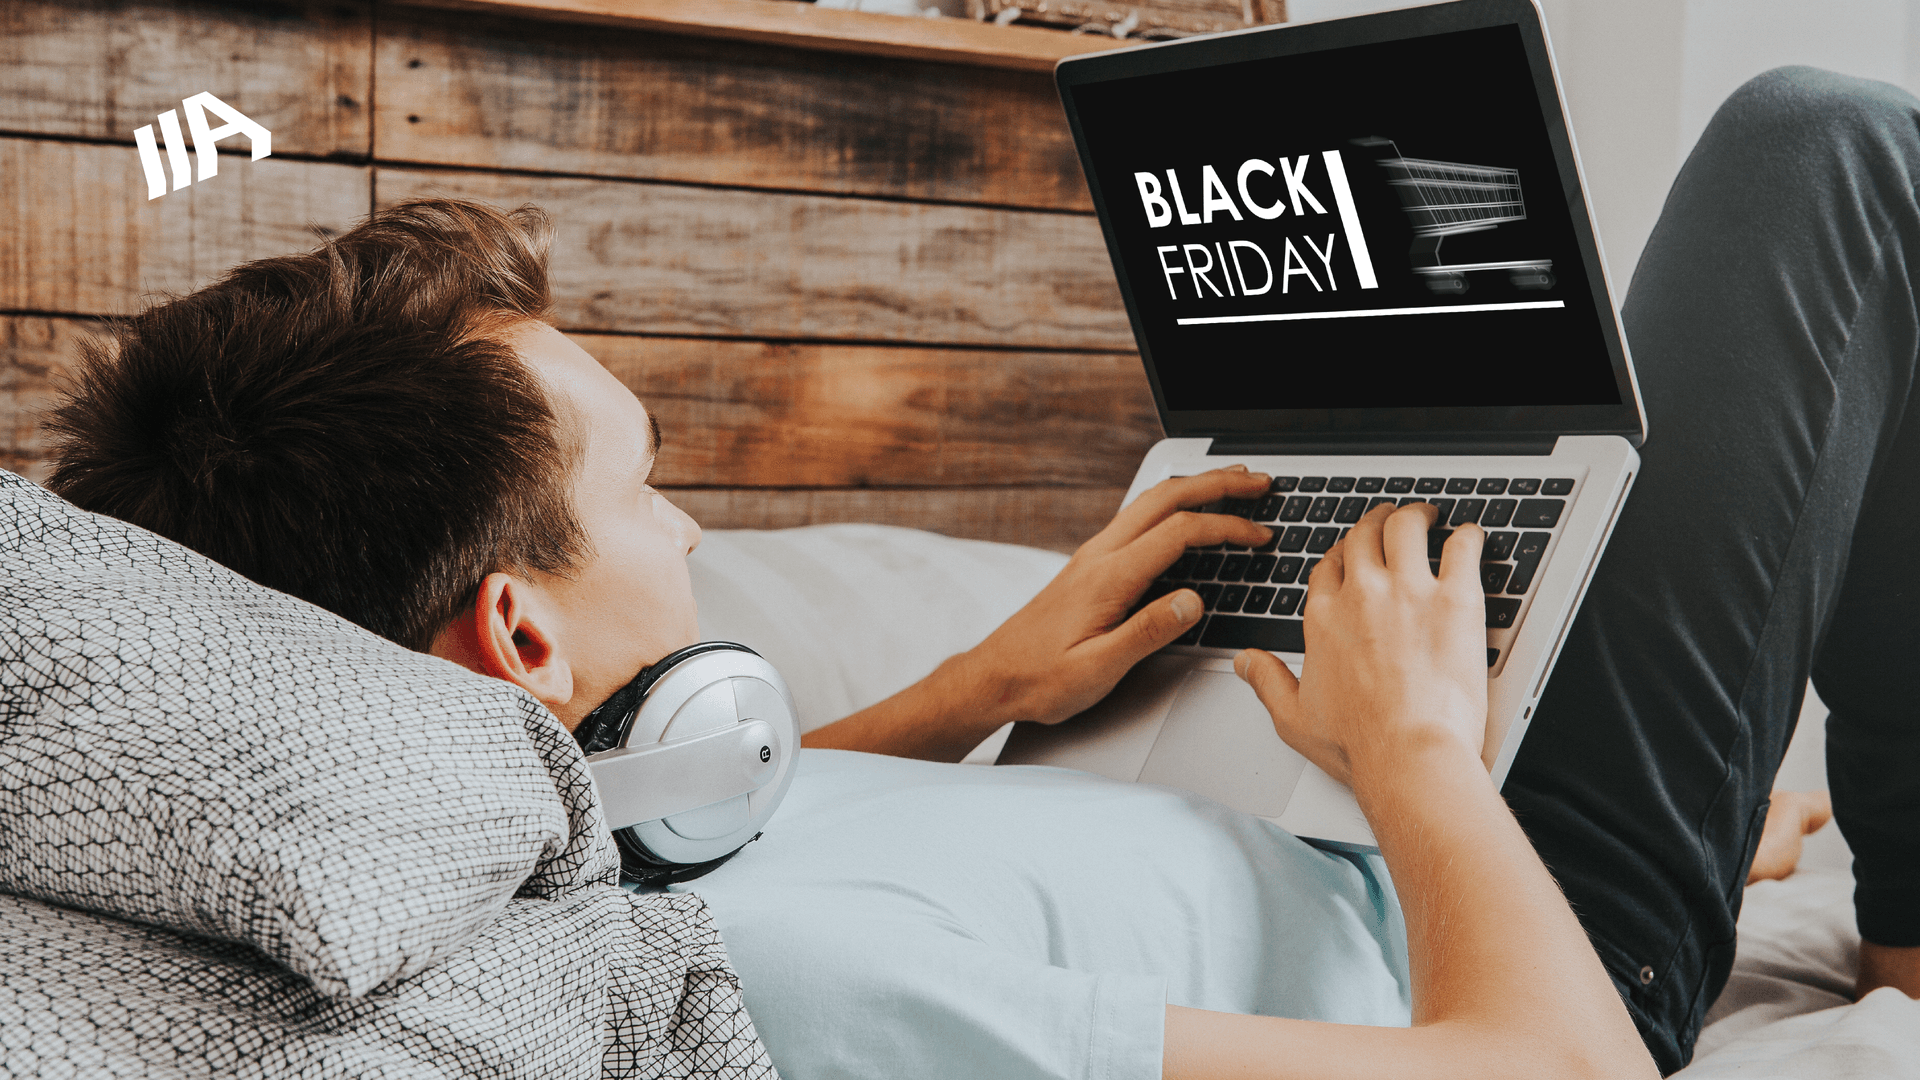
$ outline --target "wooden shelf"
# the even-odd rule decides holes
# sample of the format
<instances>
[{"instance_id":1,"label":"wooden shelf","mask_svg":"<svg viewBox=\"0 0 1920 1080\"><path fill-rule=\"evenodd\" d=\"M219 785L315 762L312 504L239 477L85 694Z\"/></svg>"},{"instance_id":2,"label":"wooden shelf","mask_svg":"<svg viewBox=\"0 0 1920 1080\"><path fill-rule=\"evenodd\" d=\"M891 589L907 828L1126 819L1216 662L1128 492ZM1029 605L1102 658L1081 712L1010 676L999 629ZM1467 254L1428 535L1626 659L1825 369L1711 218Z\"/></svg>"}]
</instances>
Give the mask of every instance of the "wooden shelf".
<instances>
[{"instance_id":1,"label":"wooden shelf","mask_svg":"<svg viewBox=\"0 0 1920 1080\"><path fill-rule=\"evenodd\" d=\"M1071 56L1141 44L1093 35L984 23L962 18L915 18L818 7L798 0L402 0L407 6L490 13L547 21L653 30L688 35L760 42L825 51L874 55L1018 70L1050 71L1058 60Z\"/></svg>"}]
</instances>

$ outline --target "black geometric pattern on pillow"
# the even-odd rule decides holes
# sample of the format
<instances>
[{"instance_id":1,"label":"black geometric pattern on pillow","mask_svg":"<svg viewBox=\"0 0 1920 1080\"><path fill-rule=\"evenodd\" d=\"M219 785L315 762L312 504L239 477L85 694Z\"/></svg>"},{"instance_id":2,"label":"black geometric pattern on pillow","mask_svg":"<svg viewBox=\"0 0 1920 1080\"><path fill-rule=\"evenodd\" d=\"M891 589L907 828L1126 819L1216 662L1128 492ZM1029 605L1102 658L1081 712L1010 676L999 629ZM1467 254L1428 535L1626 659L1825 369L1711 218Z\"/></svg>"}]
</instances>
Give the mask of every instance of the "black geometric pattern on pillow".
<instances>
[{"instance_id":1,"label":"black geometric pattern on pillow","mask_svg":"<svg viewBox=\"0 0 1920 1080\"><path fill-rule=\"evenodd\" d=\"M489 925L430 970L356 998L329 998L248 946L193 937L0 894L0 1076L311 1078L500 1078L683 1077L778 1080L739 1002L738 988L702 903L693 896L636 896L612 886L594 886L559 901L515 900Z\"/></svg>"},{"instance_id":2,"label":"black geometric pattern on pillow","mask_svg":"<svg viewBox=\"0 0 1920 1080\"><path fill-rule=\"evenodd\" d=\"M0 1016L0 1071L23 1076L19 1052L111 1075L140 1074L172 1053L190 1075L571 1075L591 1063L616 1075L771 1076L705 905L688 897L633 897L615 888L618 860L582 753L550 713L516 687L398 647L301 601L262 588L180 546L120 522L81 512L25 480L0 473L0 893Z\"/></svg>"}]
</instances>

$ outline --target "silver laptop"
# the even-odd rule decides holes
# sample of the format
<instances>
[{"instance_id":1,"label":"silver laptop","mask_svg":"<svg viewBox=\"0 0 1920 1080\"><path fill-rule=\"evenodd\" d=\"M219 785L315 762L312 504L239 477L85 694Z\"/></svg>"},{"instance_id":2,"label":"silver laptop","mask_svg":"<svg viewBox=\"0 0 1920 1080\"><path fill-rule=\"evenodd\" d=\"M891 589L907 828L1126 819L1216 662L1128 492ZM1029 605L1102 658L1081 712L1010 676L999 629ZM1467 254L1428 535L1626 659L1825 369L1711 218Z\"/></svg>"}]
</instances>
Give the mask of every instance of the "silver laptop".
<instances>
[{"instance_id":1,"label":"silver laptop","mask_svg":"<svg viewBox=\"0 0 1920 1080\"><path fill-rule=\"evenodd\" d=\"M1502 783L1636 472L1645 427L1631 365L1608 289L1540 15L1528 0L1468 0L1328 22L1264 28L1066 60L1056 75L1166 434L1140 465L1127 500L1162 480L1237 463L1275 477L1266 495L1215 507L1274 527L1271 545L1187 552L1147 595L1194 587L1209 604L1206 619L1178 643L1138 666L1102 704L1059 726L1018 725L999 762L1053 764L1193 790L1320 841L1367 847L1375 841L1351 793L1285 746L1230 661L1241 647L1268 648L1300 671L1311 566L1363 513L1385 501L1438 503L1433 555L1449 530L1470 521L1484 527L1490 716L1484 761Z\"/></svg>"}]
</instances>

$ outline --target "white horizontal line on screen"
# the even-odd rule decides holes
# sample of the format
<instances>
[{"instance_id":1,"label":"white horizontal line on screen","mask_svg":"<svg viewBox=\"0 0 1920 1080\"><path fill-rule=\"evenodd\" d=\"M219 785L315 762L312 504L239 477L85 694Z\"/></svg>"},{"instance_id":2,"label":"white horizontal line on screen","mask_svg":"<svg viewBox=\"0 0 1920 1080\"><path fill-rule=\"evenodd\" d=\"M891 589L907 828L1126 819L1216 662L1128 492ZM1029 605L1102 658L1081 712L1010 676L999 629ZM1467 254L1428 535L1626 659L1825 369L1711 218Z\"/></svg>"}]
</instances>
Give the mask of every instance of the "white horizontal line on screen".
<instances>
[{"instance_id":1,"label":"white horizontal line on screen","mask_svg":"<svg viewBox=\"0 0 1920 1080\"><path fill-rule=\"evenodd\" d=\"M1177 319L1176 325L1200 325L1396 316L1565 308L1565 301L1546 301L1369 309L1231 316L1201 317Z\"/></svg>"}]
</instances>

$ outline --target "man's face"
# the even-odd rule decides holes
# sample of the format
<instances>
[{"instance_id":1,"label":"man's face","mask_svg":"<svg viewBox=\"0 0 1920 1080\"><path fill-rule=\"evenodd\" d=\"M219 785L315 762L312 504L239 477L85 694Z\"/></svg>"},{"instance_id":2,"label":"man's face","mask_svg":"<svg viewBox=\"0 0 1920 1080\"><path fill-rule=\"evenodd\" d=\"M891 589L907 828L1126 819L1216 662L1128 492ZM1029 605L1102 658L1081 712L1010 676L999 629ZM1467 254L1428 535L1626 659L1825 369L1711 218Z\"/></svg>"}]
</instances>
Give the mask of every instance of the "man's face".
<instances>
[{"instance_id":1,"label":"man's face","mask_svg":"<svg viewBox=\"0 0 1920 1080\"><path fill-rule=\"evenodd\" d=\"M572 503L594 550L571 577L535 573L534 580L559 607L561 642L573 670L574 692L570 701L554 710L569 729L646 666L698 639L698 620L685 559L702 537L698 524L648 484L658 446L658 431L640 401L595 359L560 332L543 324L527 324L509 338L522 358L545 381L563 425L574 425L583 450Z\"/></svg>"}]
</instances>

